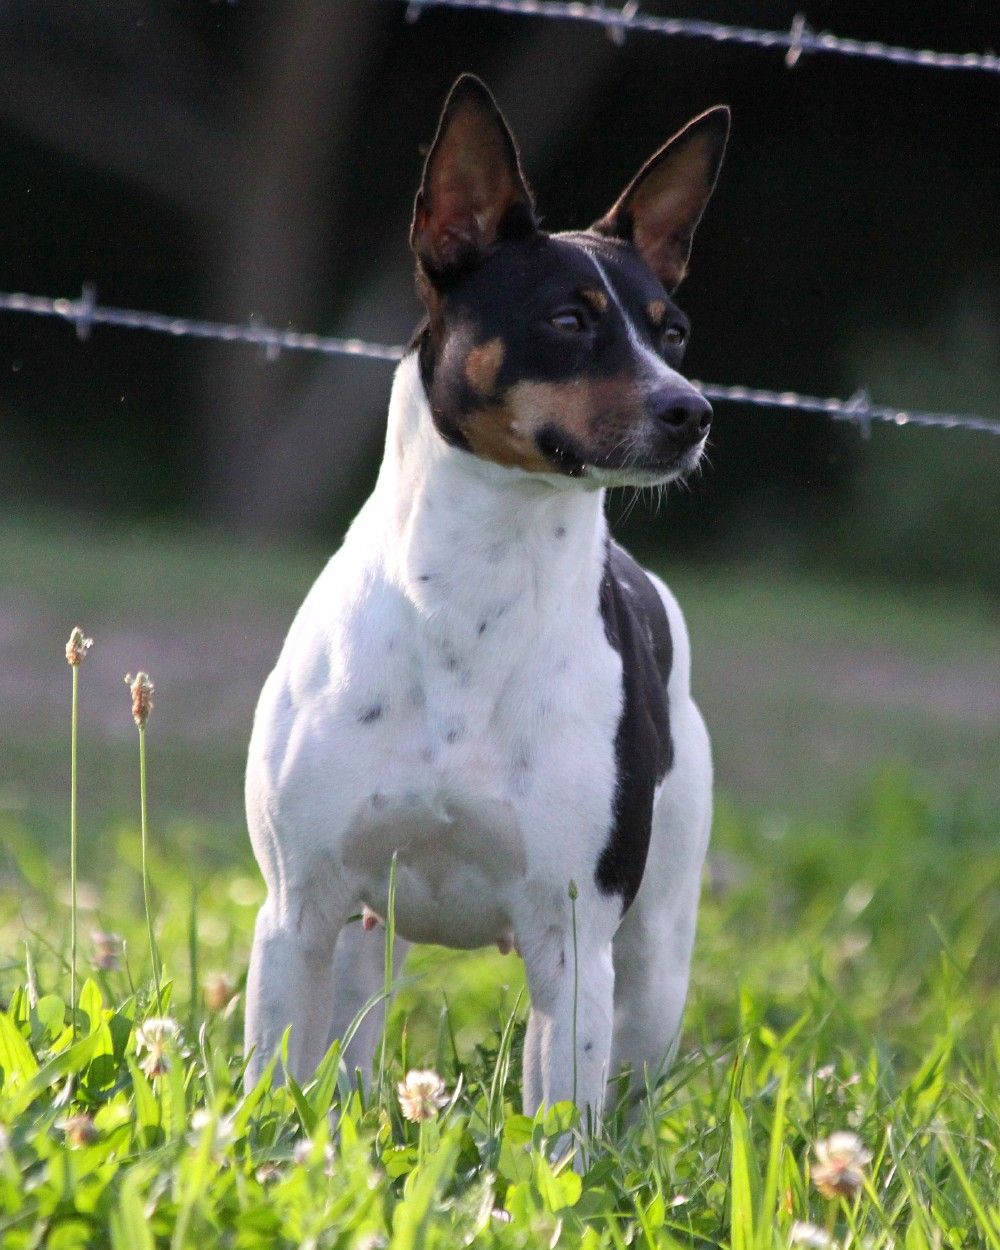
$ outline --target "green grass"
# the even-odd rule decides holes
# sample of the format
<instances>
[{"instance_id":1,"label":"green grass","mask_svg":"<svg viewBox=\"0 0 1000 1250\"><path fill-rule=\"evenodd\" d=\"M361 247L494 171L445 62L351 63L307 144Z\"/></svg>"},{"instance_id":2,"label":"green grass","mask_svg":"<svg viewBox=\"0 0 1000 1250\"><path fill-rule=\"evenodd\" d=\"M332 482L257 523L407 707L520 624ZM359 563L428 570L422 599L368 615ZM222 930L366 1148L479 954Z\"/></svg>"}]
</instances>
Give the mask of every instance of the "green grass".
<instances>
[{"instance_id":1,"label":"green grass","mask_svg":"<svg viewBox=\"0 0 1000 1250\"><path fill-rule=\"evenodd\" d=\"M520 961L495 951L462 955L425 947L412 953L399 978L388 1034L388 1082L381 1097L366 1102L338 1069L336 1052L303 1089L241 1086L242 984L261 884L239 825L239 773L245 725L211 721L212 709L244 667L267 669L256 626L285 618L321 559L314 553L253 551L221 540L66 536L66 529L22 525L0 538L0 600L28 612L33 628L8 630L11 662L34 676L0 743L0 1247L7 1248L292 1247L722 1247L751 1250L790 1246L797 1221L872 1250L1000 1247L1000 856L996 836L996 734L949 703L941 667L989 673L998 636L982 605L917 600L718 569L672 577L696 635L703 695L719 753L721 792L680 1056L671 1073L629 1119L613 1097L601 1133L575 1136L579 1173L565 1164L565 1132L576 1124L568 1105L530 1121L519 1114L519 1057L525 1009ZM149 724L150 875L167 1013L181 1026L160 1076L144 1073L136 1029L155 1009L143 907L135 737L121 672L142 664L157 680L157 707ZM81 672L79 1040L73 1043L69 1009L68 675L60 649L77 619L96 642ZM836 1130L853 1130L873 1156L858 1196L828 1203L810 1179L815 1144ZM394 1086L409 1067L435 1067L455 1100L436 1119L414 1126L402 1120ZM885 699L814 669L834 649L848 667L875 647L906 670ZM237 659L206 697L206 620L219 624ZM124 935L123 968L102 972L88 962L92 929ZM224 973L237 993L230 1007L207 1006L201 987ZM191 635L189 678L162 640Z\"/></svg>"},{"instance_id":2,"label":"green grass","mask_svg":"<svg viewBox=\"0 0 1000 1250\"><path fill-rule=\"evenodd\" d=\"M84 925L123 932L128 970L91 973L80 995L81 1039L72 1046L66 1009L68 912L53 858L12 820L4 825L0 1058L0 1245L21 1246L457 1246L786 1246L794 1222L833 1223L838 1240L874 1247L995 1246L1000 1238L998 944L1000 861L989 826L924 789L911 775L888 771L867 795L849 825L759 819L724 804L717 823L714 865L707 881L682 1058L632 1123L613 1110L601 1135L578 1146L584 1162L581 1180L552 1159L552 1148L574 1115L564 1106L531 1123L520 1115L516 1060L523 1024L520 966L514 957L421 950L405 968L390 1027L389 1068L394 1083L408 1067L433 1066L458 1100L420 1134L401 1118L391 1082L381 1100L366 1104L332 1063L302 1090L240 1087L240 1011L208 1011L199 984L221 970L240 985L261 887L248 866L198 871L211 829L177 832L152 860L166 996L183 1032L166 1074L147 1080L137 1063L135 1027L153 1007L136 828L129 824L102 837L100 884L80 886ZM874 1156L867 1191L831 1206L809 1184L813 1144L844 1127L856 1132ZM94 1140L74 1146L65 1127L77 1111L92 1115ZM513 1065L499 1039L513 1011ZM325 1111L340 1114L332 1133Z\"/></svg>"}]
</instances>

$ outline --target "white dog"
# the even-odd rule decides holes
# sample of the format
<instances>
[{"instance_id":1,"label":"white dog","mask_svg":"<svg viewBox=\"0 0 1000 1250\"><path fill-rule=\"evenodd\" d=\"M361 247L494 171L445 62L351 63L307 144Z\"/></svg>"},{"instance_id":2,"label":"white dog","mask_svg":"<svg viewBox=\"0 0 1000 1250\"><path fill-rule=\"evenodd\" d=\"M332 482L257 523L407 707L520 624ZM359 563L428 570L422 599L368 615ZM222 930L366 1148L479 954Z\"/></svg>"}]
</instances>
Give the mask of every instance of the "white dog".
<instances>
[{"instance_id":1,"label":"white dog","mask_svg":"<svg viewBox=\"0 0 1000 1250\"><path fill-rule=\"evenodd\" d=\"M709 737L689 690L689 645L682 614L670 592L610 540L603 510L605 486L663 484L692 469L701 457L711 417L708 403L678 372L689 323L669 296L684 275L693 232L715 183L728 129L728 110L716 107L693 121L648 162L606 216L585 232L552 236L539 228L511 134L485 86L466 75L449 95L417 199L412 237L427 318L394 376L384 459L374 492L306 599L260 697L250 749L246 794L250 834L269 891L257 923L248 981L246 1043L252 1082L290 1025L289 1070L303 1080L382 983L383 937L347 920L364 908L384 917L392 856L397 853L396 926L403 939L466 949L496 943L523 956L531 998L523 1078L525 1110L571 1097L598 1114L608 1078L622 1068L660 1070L676 1043L688 981L701 871L712 817ZM350 1064L369 1069L382 1021L373 1011L355 1036Z\"/></svg>"}]
</instances>

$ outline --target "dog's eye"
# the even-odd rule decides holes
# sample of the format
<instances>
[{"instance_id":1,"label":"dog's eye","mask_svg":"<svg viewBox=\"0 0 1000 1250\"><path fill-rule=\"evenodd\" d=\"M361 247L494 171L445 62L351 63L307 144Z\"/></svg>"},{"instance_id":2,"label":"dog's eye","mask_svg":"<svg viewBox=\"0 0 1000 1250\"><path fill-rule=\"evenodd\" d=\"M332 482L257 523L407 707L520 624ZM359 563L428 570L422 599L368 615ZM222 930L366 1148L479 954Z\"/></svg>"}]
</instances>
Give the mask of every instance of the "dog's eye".
<instances>
[{"instance_id":1,"label":"dog's eye","mask_svg":"<svg viewBox=\"0 0 1000 1250\"><path fill-rule=\"evenodd\" d=\"M583 314L576 310L570 309L564 309L556 313L549 318L549 323L557 329L569 333L578 334L586 330L587 324Z\"/></svg>"},{"instance_id":2,"label":"dog's eye","mask_svg":"<svg viewBox=\"0 0 1000 1250\"><path fill-rule=\"evenodd\" d=\"M666 345L674 347L680 346L684 344L687 338L687 328L680 324L675 324L667 327L664 333L664 341Z\"/></svg>"}]
</instances>

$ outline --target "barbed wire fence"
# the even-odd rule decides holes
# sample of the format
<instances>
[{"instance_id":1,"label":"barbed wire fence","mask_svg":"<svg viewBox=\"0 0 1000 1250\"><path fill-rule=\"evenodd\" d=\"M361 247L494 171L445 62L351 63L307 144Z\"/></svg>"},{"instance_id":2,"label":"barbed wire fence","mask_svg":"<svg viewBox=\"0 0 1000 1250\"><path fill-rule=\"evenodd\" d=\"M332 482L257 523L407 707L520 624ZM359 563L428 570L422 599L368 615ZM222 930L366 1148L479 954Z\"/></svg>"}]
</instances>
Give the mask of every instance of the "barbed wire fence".
<instances>
[{"instance_id":1,"label":"barbed wire fence","mask_svg":"<svg viewBox=\"0 0 1000 1250\"><path fill-rule=\"evenodd\" d=\"M733 43L769 49L784 49L786 66L793 67L805 53L822 53L884 61L907 66L1000 73L1000 55L992 51L959 53L904 48L870 40L861 40L813 30L804 14L797 13L788 31L764 29L690 18L679 18L642 13L636 0L628 0L619 8L606 3L583 3L572 0L404 0L407 20L416 21L423 11L433 9L473 10L525 17L578 22L602 27L616 44L621 44L630 33L711 40L717 43Z\"/></svg>"},{"instance_id":2,"label":"barbed wire fence","mask_svg":"<svg viewBox=\"0 0 1000 1250\"><path fill-rule=\"evenodd\" d=\"M94 325L158 333L173 337L258 346L272 362L284 351L351 357L396 364L403 357L404 347L354 338L335 337L248 323L241 324L189 318L97 304L94 285L86 284L79 299L53 298L20 293L0 292L0 312L17 313L61 320L74 325L79 339L86 342ZM711 401L828 415L831 419L853 423L867 436L873 423L930 428L961 429L1000 436L1000 421L965 413L934 412L874 404L868 391L862 388L847 400L733 385L692 381Z\"/></svg>"},{"instance_id":3,"label":"barbed wire fence","mask_svg":"<svg viewBox=\"0 0 1000 1250\"><path fill-rule=\"evenodd\" d=\"M805 53L821 53L883 61L902 66L1000 73L1000 56L991 51L962 53L912 49L814 31L803 14L797 14L789 31L768 30L689 18L676 18L642 13L636 0L627 0L620 9L606 3L581 3L574 0L390 0L405 5L406 20L414 21L429 9L473 10L513 16L586 23L600 27L619 45L632 33L708 40L785 51L785 64L792 69ZM351 337L336 337L248 323L227 323L98 304L94 284L85 282L80 298L60 298L0 291L0 312L56 319L74 324L79 340L86 341L95 325L146 331L175 337L254 346L264 351L267 360L276 360L282 352L304 352L390 363L401 360L405 348ZM866 437L875 423L924 428L957 429L1000 436L1000 420L964 413L927 411L875 404L864 387L846 400L744 386L695 381L704 395L712 401L822 415L857 426Z\"/></svg>"}]
</instances>

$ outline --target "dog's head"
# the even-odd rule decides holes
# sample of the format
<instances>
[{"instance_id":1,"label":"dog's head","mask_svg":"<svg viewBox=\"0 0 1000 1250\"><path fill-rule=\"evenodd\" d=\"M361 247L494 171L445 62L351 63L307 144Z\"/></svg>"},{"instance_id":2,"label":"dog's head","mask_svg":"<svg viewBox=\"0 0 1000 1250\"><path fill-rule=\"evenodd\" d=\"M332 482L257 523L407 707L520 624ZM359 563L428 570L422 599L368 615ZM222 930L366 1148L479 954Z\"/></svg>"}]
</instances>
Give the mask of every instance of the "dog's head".
<instances>
[{"instance_id":1,"label":"dog's head","mask_svg":"<svg viewBox=\"0 0 1000 1250\"><path fill-rule=\"evenodd\" d=\"M480 457L531 472L567 475L606 485L661 483L683 475L700 460L712 416L710 404L679 373L690 325L671 297L685 274L693 233L715 185L729 129L729 109L716 106L693 120L649 159L610 210L586 231L551 235L540 228L511 132L486 86L467 74L459 79L448 96L417 194L411 240L418 264L418 287L429 317L419 339L421 370L437 428L446 440Z\"/></svg>"}]
</instances>

